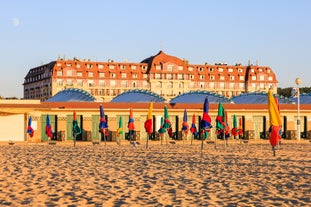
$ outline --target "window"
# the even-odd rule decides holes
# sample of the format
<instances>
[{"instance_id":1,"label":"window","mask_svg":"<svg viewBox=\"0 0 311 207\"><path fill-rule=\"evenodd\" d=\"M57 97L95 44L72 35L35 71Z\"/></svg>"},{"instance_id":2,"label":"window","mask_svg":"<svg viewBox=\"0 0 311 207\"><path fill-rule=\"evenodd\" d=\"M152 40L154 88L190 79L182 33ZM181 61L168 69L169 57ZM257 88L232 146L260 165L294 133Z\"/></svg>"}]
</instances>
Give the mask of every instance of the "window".
<instances>
[{"instance_id":1,"label":"window","mask_svg":"<svg viewBox=\"0 0 311 207\"><path fill-rule=\"evenodd\" d=\"M94 66L91 64L86 64L86 67L90 69Z\"/></svg>"},{"instance_id":2,"label":"window","mask_svg":"<svg viewBox=\"0 0 311 207\"><path fill-rule=\"evenodd\" d=\"M67 63L66 66L71 67L72 66L71 63Z\"/></svg>"},{"instance_id":3,"label":"window","mask_svg":"<svg viewBox=\"0 0 311 207\"><path fill-rule=\"evenodd\" d=\"M210 80L215 80L215 76L213 75L211 75L210 78Z\"/></svg>"},{"instance_id":4,"label":"window","mask_svg":"<svg viewBox=\"0 0 311 207\"><path fill-rule=\"evenodd\" d=\"M195 86L194 82L191 82L189 85L190 88L194 88Z\"/></svg>"},{"instance_id":5,"label":"window","mask_svg":"<svg viewBox=\"0 0 311 207\"><path fill-rule=\"evenodd\" d=\"M110 73L110 78L115 78L116 76L116 74L114 73Z\"/></svg>"},{"instance_id":6,"label":"window","mask_svg":"<svg viewBox=\"0 0 311 207\"><path fill-rule=\"evenodd\" d=\"M131 68L131 69L136 70L137 66L136 68L136 65L132 65Z\"/></svg>"},{"instance_id":7,"label":"window","mask_svg":"<svg viewBox=\"0 0 311 207\"><path fill-rule=\"evenodd\" d=\"M200 88L205 88L205 83L204 82L200 82Z\"/></svg>"},{"instance_id":8,"label":"window","mask_svg":"<svg viewBox=\"0 0 311 207\"><path fill-rule=\"evenodd\" d=\"M149 83L147 81L143 81L143 87L145 88L149 87Z\"/></svg>"},{"instance_id":9,"label":"window","mask_svg":"<svg viewBox=\"0 0 311 207\"><path fill-rule=\"evenodd\" d=\"M272 81L273 79L272 75L271 77L270 75L268 78L269 81Z\"/></svg>"},{"instance_id":10,"label":"window","mask_svg":"<svg viewBox=\"0 0 311 207\"><path fill-rule=\"evenodd\" d=\"M147 70L147 66L142 66L142 70Z\"/></svg>"},{"instance_id":11,"label":"window","mask_svg":"<svg viewBox=\"0 0 311 207\"><path fill-rule=\"evenodd\" d=\"M106 85L104 80L99 80L99 86L101 87L105 87L105 85Z\"/></svg>"},{"instance_id":12,"label":"window","mask_svg":"<svg viewBox=\"0 0 311 207\"><path fill-rule=\"evenodd\" d=\"M173 67L175 66L172 65L167 65L167 70L169 71L173 71Z\"/></svg>"},{"instance_id":13,"label":"window","mask_svg":"<svg viewBox=\"0 0 311 207\"><path fill-rule=\"evenodd\" d=\"M183 80L183 74L178 74L177 76L178 80Z\"/></svg>"},{"instance_id":14,"label":"window","mask_svg":"<svg viewBox=\"0 0 311 207\"><path fill-rule=\"evenodd\" d=\"M178 70L182 70L181 71L183 70L183 66L178 66Z\"/></svg>"},{"instance_id":15,"label":"window","mask_svg":"<svg viewBox=\"0 0 311 207\"><path fill-rule=\"evenodd\" d=\"M105 78L105 73L101 72L99 72L99 77L103 78L104 76Z\"/></svg>"},{"instance_id":16,"label":"window","mask_svg":"<svg viewBox=\"0 0 311 207\"><path fill-rule=\"evenodd\" d=\"M179 84L179 88L184 88L184 83L182 82L180 83Z\"/></svg>"},{"instance_id":17,"label":"window","mask_svg":"<svg viewBox=\"0 0 311 207\"><path fill-rule=\"evenodd\" d=\"M225 77L224 76L220 76L220 80L225 80Z\"/></svg>"},{"instance_id":18,"label":"window","mask_svg":"<svg viewBox=\"0 0 311 207\"><path fill-rule=\"evenodd\" d=\"M132 76L132 78L136 78L135 79L139 76L135 73L133 73Z\"/></svg>"},{"instance_id":19,"label":"window","mask_svg":"<svg viewBox=\"0 0 311 207\"><path fill-rule=\"evenodd\" d=\"M204 75L200 75L200 79L203 80L205 79Z\"/></svg>"},{"instance_id":20,"label":"window","mask_svg":"<svg viewBox=\"0 0 311 207\"><path fill-rule=\"evenodd\" d=\"M80 64L76 64L76 68L80 68L82 66Z\"/></svg>"},{"instance_id":21,"label":"window","mask_svg":"<svg viewBox=\"0 0 311 207\"><path fill-rule=\"evenodd\" d=\"M62 76L62 71L57 71L57 76Z\"/></svg>"},{"instance_id":22,"label":"window","mask_svg":"<svg viewBox=\"0 0 311 207\"><path fill-rule=\"evenodd\" d=\"M230 80L234 80L235 77L234 76L230 76Z\"/></svg>"},{"instance_id":23,"label":"window","mask_svg":"<svg viewBox=\"0 0 311 207\"><path fill-rule=\"evenodd\" d=\"M215 83L214 82L210 82L209 84L209 88L214 89L215 89Z\"/></svg>"},{"instance_id":24,"label":"window","mask_svg":"<svg viewBox=\"0 0 311 207\"><path fill-rule=\"evenodd\" d=\"M225 87L225 83L221 82L220 84L219 82L219 87L220 89L224 89Z\"/></svg>"},{"instance_id":25,"label":"window","mask_svg":"<svg viewBox=\"0 0 311 207\"><path fill-rule=\"evenodd\" d=\"M194 79L194 75L190 75L190 79Z\"/></svg>"},{"instance_id":26,"label":"window","mask_svg":"<svg viewBox=\"0 0 311 207\"><path fill-rule=\"evenodd\" d=\"M79 77L82 77L82 72L78 72L75 74Z\"/></svg>"},{"instance_id":27,"label":"window","mask_svg":"<svg viewBox=\"0 0 311 207\"><path fill-rule=\"evenodd\" d=\"M240 81L244 81L244 76L240 76L239 80L240 78Z\"/></svg>"},{"instance_id":28,"label":"window","mask_svg":"<svg viewBox=\"0 0 311 207\"><path fill-rule=\"evenodd\" d=\"M156 88L162 88L162 83L161 82L157 82L156 84Z\"/></svg>"},{"instance_id":29,"label":"window","mask_svg":"<svg viewBox=\"0 0 311 207\"><path fill-rule=\"evenodd\" d=\"M260 81L264 81L265 77L264 79L264 75L260 75L259 78Z\"/></svg>"},{"instance_id":30,"label":"window","mask_svg":"<svg viewBox=\"0 0 311 207\"><path fill-rule=\"evenodd\" d=\"M189 72L190 71L193 71L193 67L188 67Z\"/></svg>"},{"instance_id":31,"label":"window","mask_svg":"<svg viewBox=\"0 0 311 207\"><path fill-rule=\"evenodd\" d=\"M121 87L127 87L127 81L121 81Z\"/></svg>"},{"instance_id":32,"label":"window","mask_svg":"<svg viewBox=\"0 0 311 207\"><path fill-rule=\"evenodd\" d=\"M115 69L115 65L109 65L109 69Z\"/></svg>"},{"instance_id":33,"label":"window","mask_svg":"<svg viewBox=\"0 0 311 207\"><path fill-rule=\"evenodd\" d=\"M138 86L137 82L135 81L132 82L132 87L135 88L139 87Z\"/></svg>"},{"instance_id":34,"label":"window","mask_svg":"<svg viewBox=\"0 0 311 207\"><path fill-rule=\"evenodd\" d=\"M161 65L156 65L156 70L161 70Z\"/></svg>"},{"instance_id":35,"label":"window","mask_svg":"<svg viewBox=\"0 0 311 207\"><path fill-rule=\"evenodd\" d=\"M233 72L233 68L228 68L228 72Z\"/></svg>"},{"instance_id":36,"label":"window","mask_svg":"<svg viewBox=\"0 0 311 207\"><path fill-rule=\"evenodd\" d=\"M235 85L235 84L236 83L233 82L229 83L229 87L230 89L234 89Z\"/></svg>"},{"instance_id":37,"label":"window","mask_svg":"<svg viewBox=\"0 0 311 207\"><path fill-rule=\"evenodd\" d=\"M121 73L121 78L126 78L127 76L127 74L125 73Z\"/></svg>"},{"instance_id":38,"label":"window","mask_svg":"<svg viewBox=\"0 0 311 207\"><path fill-rule=\"evenodd\" d=\"M148 74L143 74L143 78L146 79L148 78Z\"/></svg>"},{"instance_id":39,"label":"window","mask_svg":"<svg viewBox=\"0 0 311 207\"><path fill-rule=\"evenodd\" d=\"M88 77L93 77L93 72L88 72Z\"/></svg>"},{"instance_id":40,"label":"window","mask_svg":"<svg viewBox=\"0 0 311 207\"><path fill-rule=\"evenodd\" d=\"M239 83L239 87L240 89L244 89L245 87L244 83Z\"/></svg>"},{"instance_id":41,"label":"window","mask_svg":"<svg viewBox=\"0 0 311 207\"><path fill-rule=\"evenodd\" d=\"M223 68L218 68L219 73L220 72L223 72Z\"/></svg>"},{"instance_id":42,"label":"window","mask_svg":"<svg viewBox=\"0 0 311 207\"><path fill-rule=\"evenodd\" d=\"M57 66L61 66L62 65L59 61L57 64Z\"/></svg>"},{"instance_id":43,"label":"window","mask_svg":"<svg viewBox=\"0 0 311 207\"><path fill-rule=\"evenodd\" d=\"M204 71L204 68L200 67L199 66L199 71L202 72Z\"/></svg>"},{"instance_id":44,"label":"window","mask_svg":"<svg viewBox=\"0 0 311 207\"><path fill-rule=\"evenodd\" d=\"M66 81L66 85L69 86L73 86L73 81L71 79L67 79Z\"/></svg>"},{"instance_id":45,"label":"window","mask_svg":"<svg viewBox=\"0 0 311 207\"><path fill-rule=\"evenodd\" d=\"M172 74L166 74L166 79L171 80L172 78Z\"/></svg>"},{"instance_id":46,"label":"window","mask_svg":"<svg viewBox=\"0 0 311 207\"><path fill-rule=\"evenodd\" d=\"M94 81L92 80L88 80L88 87L93 87L94 85Z\"/></svg>"},{"instance_id":47,"label":"window","mask_svg":"<svg viewBox=\"0 0 311 207\"><path fill-rule=\"evenodd\" d=\"M239 68L238 71L240 73L244 72L243 71L243 69Z\"/></svg>"},{"instance_id":48,"label":"window","mask_svg":"<svg viewBox=\"0 0 311 207\"><path fill-rule=\"evenodd\" d=\"M104 69L104 65L102 64L98 64L98 69Z\"/></svg>"},{"instance_id":49,"label":"window","mask_svg":"<svg viewBox=\"0 0 311 207\"><path fill-rule=\"evenodd\" d=\"M264 89L265 87L264 83L260 83L260 89Z\"/></svg>"},{"instance_id":50,"label":"window","mask_svg":"<svg viewBox=\"0 0 311 207\"><path fill-rule=\"evenodd\" d=\"M155 79L161 79L161 74L155 74Z\"/></svg>"},{"instance_id":51,"label":"window","mask_svg":"<svg viewBox=\"0 0 311 207\"><path fill-rule=\"evenodd\" d=\"M168 88L173 88L173 83L172 82L168 82L167 87Z\"/></svg>"},{"instance_id":52,"label":"window","mask_svg":"<svg viewBox=\"0 0 311 207\"><path fill-rule=\"evenodd\" d=\"M256 76L254 74L251 78L251 80L256 80Z\"/></svg>"},{"instance_id":53,"label":"window","mask_svg":"<svg viewBox=\"0 0 311 207\"><path fill-rule=\"evenodd\" d=\"M63 84L62 80L61 79L57 79L57 84L58 86L62 86Z\"/></svg>"},{"instance_id":54,"label":"window","mask_svg":"<svg viewBox=\"0 0 311 207\"><path fill-rule=\"evenodd\" d=\"M115 87L116 85L116 81L115 80L111 80L110 83L110 84L111 87Z\"/></svg>"},{"instance_id":55,"label":"window","mask_svg":"<svg viewBox=\"0 0 311 207\"><path fill-rule=\"evenodd\" d=\"M209 68L209 71L212 72L215 70L213 68Z\"/></svg>"},{"instance_id":56,"label":"window","mask_svg":"<svg viewBox=\"0 0 311 207\"><path fill-rule=\"evenodd\" d=\"M67 74L66 72L67 76L72 76L72 70L67 70Z\"/></svg>"},{"instance_id":57,"label":"window","mask_svg":"<svg viewBox=\"0 0 311 207\"><path fill-rule=\"evenodd\" d=\"M120 65L120 69L122 70L126 69L126 66L124 65Z\"/></svg>"},{"instance_id":58,"label":"window","mask_svg":"<svg viewBox=\"0 0 311 207\"><path fill-rule=\"evenodd\" d=\"M83 81L79 79L78 81L77 79L77 86L83 86Z\"/></svg>"}]
</instances>

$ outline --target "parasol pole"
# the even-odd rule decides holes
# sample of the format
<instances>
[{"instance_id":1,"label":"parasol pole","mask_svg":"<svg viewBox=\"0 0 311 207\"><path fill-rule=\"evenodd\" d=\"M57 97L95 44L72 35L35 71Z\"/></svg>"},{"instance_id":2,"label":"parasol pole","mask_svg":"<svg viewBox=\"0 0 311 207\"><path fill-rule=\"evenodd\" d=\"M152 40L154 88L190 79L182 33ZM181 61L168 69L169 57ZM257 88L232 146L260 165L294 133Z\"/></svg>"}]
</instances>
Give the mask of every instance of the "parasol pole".
<instances>
[{"instance_id":1,"label":"parasol pole","mask_svg":"<svg viewBox=\"0 0 311 207\"><path fill-rule=\"evenodd\" d=\"M74 148L76 148L76 133L73 133L74 139Z\"/></svg>"},{"instance_id":2,"label":"parasol pole","mask_svg":"<svg viewBox=\"0 0 311 207\"><path fill-rule=\"evenodd\" d=\"M105 130L107 129L103 129L103 136L105 145L106 145L106 141Z\"/></svg>"},{"instance_id":3,"label":"parasol pole","mask_svg":"<svg viewBox=\"0 0 311 207\"><path fill-rule=\"evenodd\" d=\"M204 137L204 133L203 134L201 137L202 137L201 142L201 157L203 155L203 151ZM203 131L204 132L204 129Z\"/></svg>"},{"instance_id":4,"label":"parasol pole","mask_svg":"<svg viewBox=\"0 0 311 207\"><path fill-rule=\"evenodd\" d=\"M275 158L276 154L276 151L274 146L272 146L273 155Z\"/></svg>"},{"instance_id":5,"label":"parasol pole","mask_svg":"<svg viewBox=\"0 0 311 207\"><path fill-rule=\"evenodd\" d=\"M194 138L194 134L192 134L191 139L191 144L192 146L192 142Z\"/></svg>"},{"instance_id":6,"label":"parasol pole","mask_svg":"<svg viewBox=\"0 0 311 207\"><path fill-rule=\"evenodd\" d=\"M149 134L147 133L146 145L146 149L148 149L148 144L149 138Z\"/></svg>"}]
</instances>

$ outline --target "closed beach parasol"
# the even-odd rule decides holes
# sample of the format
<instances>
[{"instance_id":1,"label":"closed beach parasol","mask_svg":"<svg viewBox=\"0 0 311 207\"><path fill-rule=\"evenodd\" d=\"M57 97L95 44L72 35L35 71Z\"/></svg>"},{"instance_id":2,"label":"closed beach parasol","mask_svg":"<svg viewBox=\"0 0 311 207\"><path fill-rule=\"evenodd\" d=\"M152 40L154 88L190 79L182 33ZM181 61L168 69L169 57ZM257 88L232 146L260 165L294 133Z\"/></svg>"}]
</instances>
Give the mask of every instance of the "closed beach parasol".
<instances>
[{"instance_id":1,"label":"closed beach parasol","mask_svg":"<svg viewBox=\"0 0 311 207\"><path fill-rule=\"evenodd\" d=\"M268 94L268 105L270 122L270 126L269 130L270 134L270 143L272 147L273 153L274 157L275 155L275 147L280 139L280 132L282 123L281 120L280 115L280 111L277 103L272 93L272 89L269 89Z\"/></svg>"},{"instance_id":2,"label":"closed beach parasol","mask_svg":"<svg viewBox=\"0 0 311 207\"><path fill-rule=\"evenodd\" d=\"M53 136L53 134L52 127L50 121L50 117L48 114L46 117L46 134L51 140Z\"/></svg>"},{"instance_id":3,"label":"closed beach parasol","mask_svg":"<svg viewBox=\"0 0 311 207\"><path fill-rule=\"evenodd\" d=\"M236 136L238 136L239 131L238 133L237 123L237 119L235 114L234 113L233 120L233 127L231 131L231 133L234 137L235 140L236 138Z\"/></svg>"},{"instance_id":4,"label":"closed beach parasol","mask_svg":"<svg viewBox=\"0 0 311 207\"><path fill-rule=\"evenodd\" d=\"M192 144L193 137L195 137L196 136L198 132L197 131L196 122L196 118L195 114L193 114L192 119L192 123L190 129L190 130L193 136L191 138L191 146Z\"/></svg>"},{"instance_id":5,"label":"closed beach parasol","mask_svg":"<svg viewBox=\"0 0 311 207\"><path fill-rule=\"evenodd\" d=\"M147 133L146 149L148 149L148 145L149 137L153 130L152 129L152 114L153 104L151 101L149 107L147 118L147 119L144 124L144 127Z\"/></svg>"},{"instance_id":6,"label":"closed beach parasol","mask_svg":"<svg viewBox=\"0 0 311 207\"><path fill-rule=\"evenodd\" d=\"M188 134L189 126L187 122L187 111L188 110L184 109L183 121L182 126L182 131L187 135Z\"/></svg>"},{"instance_id":7,"label":"closed beach parasol","mask_svg":"<svg viewBox=\"0 0 311 207\"><path fill-rule=\"evenodd\" d=\"M123 128L122 130L123 126L123 121L121 116L120 115L119 121L119 125L117 129L116 135L118 138L118 142L120 146L120 144L121 139L123 132Z\"/></svg>"},{"instance_id":8,"label":"closed beach parasol","mask_svg":"<svg viewBox=\"0 0 311 207\"><path fill-rule=\"evenodd\" d=\"M34 133L34 131L31 125L32 125L32 118L33 117L29 116L27 129L27 133L28 133L30 137L33 137Z\"/></svg>"},{"instance_id":9,"label":"closed beach parasol","mask_svg":"<svg viewBox=\"0 0 311 207\"><path fill-rule=\"evenodd\" d=\"M133 112L132 108L130 108L130 112L128 124L128 127L130 139L131 141L131 138L134 134L135 127L134 124Z\"/></svg>"},{"instance_id":10,"label":"closed beach parasol","mask_svg":"<svg viewBox=\"0 0 311 207\"><path fill-rule=\"evenodd\" d=\"M102 105L100 105L100 116L99 131L104 138L105 143L106 145L106 135L109 135L107 134L108 132L108 126L106 122L105 117L104 110Z\"/></svg>"},{"instance_id":11,"label":"closed beach parasol","mask_svg":"<svg viewBox=\"0 0 311 207\"><path fill-rule=\"evenodd\" d=\"M73 126L72 131L73 131L74 143L74 148L76 145L76 136L82 132L80 126L79 128L76 115L76 111L74 111L73 114L73 123L72 121Z\"/></svg>"}]
</instances>

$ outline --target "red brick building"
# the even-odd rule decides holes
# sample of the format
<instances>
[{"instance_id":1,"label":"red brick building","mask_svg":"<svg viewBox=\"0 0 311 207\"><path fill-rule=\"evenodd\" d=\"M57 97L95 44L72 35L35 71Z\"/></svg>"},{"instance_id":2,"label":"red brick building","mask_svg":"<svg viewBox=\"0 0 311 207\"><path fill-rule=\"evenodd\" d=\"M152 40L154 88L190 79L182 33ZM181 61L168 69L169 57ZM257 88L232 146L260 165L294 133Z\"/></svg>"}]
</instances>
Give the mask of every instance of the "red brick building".
<instances>
[{"instance_id":1,"label":"red brick building","mask_svg":"<svg viewBox=\"0 0 311 207\"><path fill-rule=\"evenodd\" d=\"M267 92L270 87L276 92L277 88L277 80L275 75L271 68L267 66L258 66L250 65L244 66L240 64L230 65L220 63L213 65L207 63L203 64L190 64L188 60L184 60L174 56L168 55L161 51L157 54L145 59L139 63L121 62L115 62L111 59L106 62L96 62L89 60L74 59L70 60L61 59L30 69L24 80L24 99L39 99L43 101L51 97L60 91L69 88L78 88L86 91L93 95L97 100L107 102L119 94L132 89L140 89L149 90L160 95L168 101L180 94L191 91L201 90L213 92L228 97L235 96L246 92L263 91Z\"/></svg>"}]
</instances>

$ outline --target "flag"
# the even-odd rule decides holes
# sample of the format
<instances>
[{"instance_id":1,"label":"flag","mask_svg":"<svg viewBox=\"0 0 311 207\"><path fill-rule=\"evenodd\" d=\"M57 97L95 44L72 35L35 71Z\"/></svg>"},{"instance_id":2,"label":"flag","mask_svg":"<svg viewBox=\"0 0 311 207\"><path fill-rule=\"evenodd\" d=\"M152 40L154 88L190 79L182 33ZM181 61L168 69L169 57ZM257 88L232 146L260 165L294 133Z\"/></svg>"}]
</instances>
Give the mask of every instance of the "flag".
<instances>
[{"instance_id":1,"label":"flag","mask_svg":"<svg viewBox=\"0 0 311 207\"><path fill-rule=\"evenodd\" d=\"M79 128L76 116L76 111L74 111L73 114L73 135L75 136L81 133L82 132L80 126Z\"/></svg>"},{"instance_id":2,"label":"flag","mask_svg":"<svg viewBox=\"0 0 311 207\"><path fill-rule=\"evenodd\" d=\"M187 122L187 111L185 108L183 118L182 128L182 132L183 130L185 134L188 134L189 126Z\"/></svg>"},{"instance_id":3,"label":"flag","mask_svg":"<svg viewBox=\"0 0 311 207\"><path fill-rule=\"evenodd\" d=\"M123 128L122 130L123 125L122 118L121 115L119 119L119 124L116 134L118 137L119 138L121 138L121 136L123 133Z\"/></svg>"},{"instance_id":4,"label":"flag","mask_svg":"<svg viewBox=\"0 0 311 207\"><path fill-rule=\"evenodd\" d=\"M153 104L154 103L150 102L149 109L147 117L147 119L144 124L145 129L147 133L147 134L151 134L152 132L152 112Z\"/></svg>"},{"instance_id":5,"label":"flag","mask_svg":"<svg viewBox=\"0 0 311 207\"><path fill-rule=\"evenodd\" d=\"M130 109L130 113L128 125L129 133L130 135L134 135L134 129L135 131L134 123L133 112L131 107Z\"/></svg>"},{"instance_id":6,"label":"flag","mask_svg":"<svg viewBox=\"0 0 311 207\"><path fill-rule=\"evenodd\" d=\"M273 147L277 145L279 140L280 140L280 132L282 123L280 115L280 111L277 103L272 93L272 91L273 90L269 89L268 94L268 105L270 122L270 126L269 130L270 134L270 143L272 146Z\"/></svg>"},{"instance_id":7,"label":"flag","mask_svg":"<svg viewBox=\"0 0 311 207\"><path fill-rule=\"evenodd\" d=\"M212 128L211 121L211 119L208 113L209 109L209 104L208 97L206 97L204 102L203 109L203 115L202 119L200 123L200 127L201 127L204 138L207 138L211 128Z\"/></svg>"},{"instance_id":8,"label":"flag","mask_svg":"<svg viewBox=\"0 0 311 207\"><path fill-rule=\"evenodd\" d=\"M108 126L106 122L105 117L104 110L102 105L100 105L100 116L99 131L102 135L103 134L105 133L106 136L108 132L108 130L105 130L109 127Z\"/></svg>"},{"instance_id":9,"label":"flag","mask_svg":"<svg viewBox=\"0 0 311 207\"><path fill-rule=\"evenodd\" d=\"M51 139L53 136L52 125L51 127L50 118L48 114L46 117L46 135Z\"/></svg>"},{"instance_id":10,"label":"flag","mask_svg":"<svg viewBox=\"0 0 311 207\"><path fill-rule=\"evenodd\" d=\"M192 122L190 130L193 135L196 136L197 134L196 121L196 117L194 113L192 117Z\"/></svg>"},{"instance_id":11,"label":"flag","mask_svg":"<svg viewBox=\"0 0 311 207\"><path fill-rule=\"evenodd\" d=\"M237 126L237 119L235 114L234 113L233 120L233 127L231 131L231 132L234 137L238 136L239 132Z\"/></svg>"},{"instance_id":12,"label":"flag","mask_svg":"<svg viewBox=\"0 0 311 207\"><path fill-rule=\"evenodd\" d=\"M30 137L33 137L34 133L34 131L31 125L32 125L32 118L33 117L29 116L27 129L27 133L28 133Z\"/></svg>"}]
</instances>

